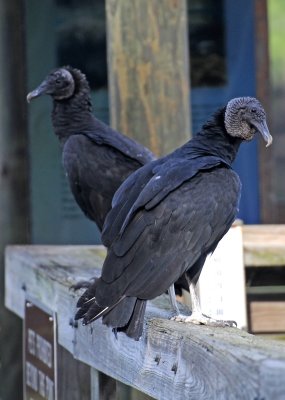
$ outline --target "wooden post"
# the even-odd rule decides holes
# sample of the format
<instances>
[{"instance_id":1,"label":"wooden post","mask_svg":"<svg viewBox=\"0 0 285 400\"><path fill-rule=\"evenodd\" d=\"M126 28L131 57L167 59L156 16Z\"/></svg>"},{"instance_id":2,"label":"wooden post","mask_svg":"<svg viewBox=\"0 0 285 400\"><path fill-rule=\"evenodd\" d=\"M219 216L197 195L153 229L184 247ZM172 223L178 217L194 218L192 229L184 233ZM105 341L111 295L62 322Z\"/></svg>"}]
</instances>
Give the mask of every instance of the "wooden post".
<instances>
[{"instance_id":1,"label":"wooden post","mask_svg":"<svg viewBox=\"0 0 285 400\"><path fill-rule=\"evenodd\" d=\"M110 106L112 125L117 129L128 135L133 137L151 149L157 155L164 155L190 139L190 123L188 49L187 35L186 6L185 0L165 0L158 3L152 0L106 0L107 18L107 34Z\"/></svg>"},{"instance_id":2,"label":"wooden post","mask_svg":"<svg viewBox=\"0 0 285 400\"><path fill-rule=\"evenodd\" d=\"M72 355L65 349L61 346L58 345L57 349L58 355L58 366L57 364L58 372L58 399L79 400L91 400L91 374L89 366L79 361L74 359Z\"/></svg>"},{"instance_id":3,"label":"wooden post","mask_svg":"<svg viewBox=\"0 0 285 400\"><path fill-rule=\"evenodd\" d=\"M0 80L1 84L0 97L0 223L0 334L0 400L17 399L22 399L22 325L21 320L10 313L4 306L4 263L3 256L5 245L13 243L27 243L28 239L29 215L28 208L28 142L27 138L25 90L24 39L23 21L24 13L24 2L20 0L0 0Z\"/></svg>"},{"instance_id":4,"label":"wooden post","mask_svg":"<svg viewBox=\"0 0 285 400\"><path fill-rule=\"evenodd\" d=\"M269 67L268 29L267 0L255 0L255 44L256 54L255 58L256 66L256 83L257 97L263 104L269 115L269 122L270 120L270 98ZM259 153L260 159L259 163L260 181L260 194L261 216L261 223L276 223L280 222L280 217L278 221L278 213L272 199L272 189L271 185L272 179L272 147L268 151L262 143L259 147Z\"/></svg>"},{"instance_id":5,"label":"wooden post","mask_svg":"<svg viewBox=\"0 0 285 400\"><path fill-rule=\"evenodd\" d=\"M115 128L134 138L149 148L158 156L164 155L186 142L190 137L189 77L186 8L186 0L165 0L158 5L154 0L106 0L108 61L110 105L110 112L112 124ZM117 392L118 398L134 398L130 388L118 385Z\"/></svg>"}]
</instances>

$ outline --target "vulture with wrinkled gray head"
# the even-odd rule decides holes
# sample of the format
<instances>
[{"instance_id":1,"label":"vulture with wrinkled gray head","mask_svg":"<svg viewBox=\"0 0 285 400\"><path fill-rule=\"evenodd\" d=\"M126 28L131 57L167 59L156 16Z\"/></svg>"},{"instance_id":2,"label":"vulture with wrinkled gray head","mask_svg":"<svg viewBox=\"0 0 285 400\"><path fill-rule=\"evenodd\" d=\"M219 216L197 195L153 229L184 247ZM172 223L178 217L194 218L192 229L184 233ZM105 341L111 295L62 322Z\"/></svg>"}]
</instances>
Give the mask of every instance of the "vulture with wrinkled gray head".
<instances>
[{"instance_id":1,"label":"vulture with wrinkled gray head","mask_svg":"<svg viewBox=\"0 0 285 400\"><path fill-rule=\"evenodd\" d=\"M85 292L79 299L76 319L83 318L83 323L88 324L101 317L104 324L113 328L115 332L122 331L132 338L139 339L142 333L146 301L154 298L165 292L176 280L185 274L188 281L192 303L192 316L179 315L174 318L178 321L226 326L232 325L233 321L218 321L202 314L196 294L196 285L207 256L214 251L218 243L229 229L237 215L241 189L239 177L231 168L241 143L251 140L258 131L270 146L272 139L266 124L266 117L263 107L254 97L233 98L224 108L218 110L212 117L190 141L170 154L145 165L127 178L114 195L112 209L107 217L103 228L102 239L108 249L101 276Z\"/></svg>"}]
</instances>

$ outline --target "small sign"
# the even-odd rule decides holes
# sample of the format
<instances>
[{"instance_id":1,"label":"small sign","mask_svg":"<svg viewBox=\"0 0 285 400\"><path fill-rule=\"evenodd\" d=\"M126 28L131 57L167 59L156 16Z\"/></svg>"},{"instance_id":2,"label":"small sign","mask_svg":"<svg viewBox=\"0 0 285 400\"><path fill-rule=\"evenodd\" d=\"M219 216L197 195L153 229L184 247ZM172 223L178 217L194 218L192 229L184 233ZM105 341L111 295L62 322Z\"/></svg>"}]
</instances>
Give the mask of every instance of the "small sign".
<instances>
[{"instance_id":1,"label":"small sign","mask_svg":"<svg viewBox=\"0 0 285 400\"><path fill-rule=\"evenodd\" d=\"M223 238L218 245L214 253L208 257L203 268L199 281L199 293L201 306L203 313L209 315L215 319L230 320L234 320L239 328L246 328L247 323L246 306L246 300L245 277L243 251L242 230L242 226L236 226L231 228L227 234Z\"/></svg>"},{"instance_id":2,"label":"small sign","mask_svg":"<svg viewBox=\"0 0 285 400\"><path fill-rule=\"evenodd\" d=\"M39 307L34 302L26 300L25 307L24 336L24 386L25 400L57 400L56 385L56 327L55 314Z\"/></svg>"}]
</instances>

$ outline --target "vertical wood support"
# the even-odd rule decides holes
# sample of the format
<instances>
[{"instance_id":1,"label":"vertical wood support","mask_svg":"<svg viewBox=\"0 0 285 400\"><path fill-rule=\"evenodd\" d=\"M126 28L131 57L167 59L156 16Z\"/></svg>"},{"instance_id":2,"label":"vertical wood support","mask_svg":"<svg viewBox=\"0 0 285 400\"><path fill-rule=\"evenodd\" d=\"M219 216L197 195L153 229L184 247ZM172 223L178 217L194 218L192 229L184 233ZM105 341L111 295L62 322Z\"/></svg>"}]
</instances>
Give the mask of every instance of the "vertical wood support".
<instances>
[{"instance_id":1,"label":"vertical wood support","mask_svg":"<svg viewBox=\"0 0 285 400\"><path fill-rule=\"evenodd\" d=\"M269 115L269 129L270 127L270 85L269 62L268 29L267 0L255 0L255 33L256 85L257 98L261 101ZM272 189L271 185L272 169L272 148L266 149L263 142L260 139L259 152L259 164L260 186L260 196L261 218L261 223L272 223L276 222L276 208L272 202Z\"/></svg>"},{"instance_id":2,"label":"vertical wood support","mask_svg":"<svg viewBox=\"0 0 285 400\"><path fill-rule=\"evenodd\" d=\"M185 0L164 0L158 3L152 0L106 0L109 83L110 106L112 125L117 129L139 141L151 149L157 155L164 155L189 140L190 134L189 73L189 59L187 29L187 13Z\"/></svg>"},{"instance_id":3,"label":"vertical wood support","mask_svg":"<svg viewBox=\"0 0 285 400\"><path fill-rule=\"evenodd\" d=\"M24 23L24 2L20 0L0 0L0 80L1 84L0 97L0 223L0 351L0 400L22 399L22 325L21 320L10 313L4 306L4 249L7 244L18 243L27 243L29 235L28 178L28 146L26 120L25 83Z\"/></svg>"},{"instance_id":4,"label":"vertical wood support","mask_svg":"<svg viewBox=\"0 0 285 400\"><path fill-rule=\"evenodd\" d=\"M134 138L149 148L158 156L166 154L183 144L190 138L190 110L189 61L186 0L164 0L158 3L152 0L106 0L108 64L110 111L112 125L117 129L125 134ZM132 389L117 382L117 398L133 398ZM143 393L141 398L146 398Z\"/></svg>"},{"instance_id":5,"label":"vertical wood support","mask_svg":"<svg viewBox=\"0 0 285 400\"><path fill-rule=\"evenodd\" d=\"M58 399L61 400L67 399L70 400L99 400L99 397L92 399L91 394L91 375L89 366L79 361L74 359L73 355L71 354L65 349L59 345L57 347L57 358L58 362L57 366L58 376Z\"/></svg>"}]
</instances>

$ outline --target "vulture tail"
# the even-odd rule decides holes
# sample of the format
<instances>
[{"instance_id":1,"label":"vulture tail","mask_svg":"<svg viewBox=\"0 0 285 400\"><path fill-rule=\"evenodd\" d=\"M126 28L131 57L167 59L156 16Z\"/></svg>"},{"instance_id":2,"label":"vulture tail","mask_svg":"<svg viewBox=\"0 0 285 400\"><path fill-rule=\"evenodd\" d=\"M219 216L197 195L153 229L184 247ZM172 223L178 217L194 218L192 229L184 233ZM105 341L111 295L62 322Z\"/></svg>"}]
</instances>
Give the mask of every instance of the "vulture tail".
<instances>
[{"instance_id":1,"label":"vulture tail","mask_svg":"<svg viewBox=\"0 0 285 400\"><path fill-rule=\"evenodd\" d=\"M132 297L123 296L115 303L109 306L99 306L96 302L96 298L95 294L96 290L96 285L95 285L85 291L85 292L78 301L77 305L79 308L75 316L75 320L83 318L83 324L86 325L102 317L102 323L113 328L115 333L121 331L126 333L126 335L136 340L142 335L145 310L147 301Z\"/></svg>"},{"instance_id":2,"label":"vulture tail","mask_svg":"<svg viewBox=\"0 0 285 400\"><path fill-rule=\"evenodd\" d=\"M146 307L146 300L142 300L137 298L135 298L135 302L132 313L126 325L121 327L118 327L116 330L119 332L123 332L128 336L133 339L138 340L142 336L143 330L144 318Z\"/></svg>"}]
</instances>

